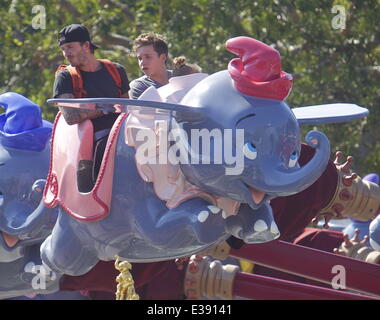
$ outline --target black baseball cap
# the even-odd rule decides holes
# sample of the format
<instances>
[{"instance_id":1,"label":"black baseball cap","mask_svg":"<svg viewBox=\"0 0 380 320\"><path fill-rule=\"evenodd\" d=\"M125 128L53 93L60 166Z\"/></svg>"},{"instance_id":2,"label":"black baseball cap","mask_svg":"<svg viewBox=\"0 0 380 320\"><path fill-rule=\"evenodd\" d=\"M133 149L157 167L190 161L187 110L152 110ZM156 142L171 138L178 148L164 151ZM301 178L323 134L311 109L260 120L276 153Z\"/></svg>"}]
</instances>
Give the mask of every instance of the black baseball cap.
<instances>
[{"instance_id":1,"label":"black baseball cap","mask_svg":"<svg viewBox=\"0 0 380 320\"><path fill-rule=\"evenodd\" d=\"M80 24L72 24L63 28L59 33L58 38L59 46L60 46L66 43L73 42L82 42L89 41L91 46L95 49L99 48L98 46L91 42L90 36L87 28L84 26Z\"/></svg>"}]
</instances>

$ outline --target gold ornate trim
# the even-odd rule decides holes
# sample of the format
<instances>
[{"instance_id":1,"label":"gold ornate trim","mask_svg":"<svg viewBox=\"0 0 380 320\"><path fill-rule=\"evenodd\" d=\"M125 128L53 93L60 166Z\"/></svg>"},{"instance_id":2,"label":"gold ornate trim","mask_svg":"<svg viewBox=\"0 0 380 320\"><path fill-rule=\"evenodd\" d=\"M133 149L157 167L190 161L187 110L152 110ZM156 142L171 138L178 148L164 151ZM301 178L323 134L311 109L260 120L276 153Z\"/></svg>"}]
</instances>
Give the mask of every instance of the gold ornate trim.
<instances>
[{"instance_id":1,"label":"gold ornate trim","mask_svg":"<svg viewBox=\"0 0 380 320\"><path fill-rule=\"evenodd\" d=\"M205 297L212 299L218 298L228 300L234 299L233 290L233 284L236 273L240 270L238 266L230 265L224 265L218 260L214 260L212 261L210 257L204 257L193 255L190 259L185 278L185 293L188 299L198 299Z\"/></svg>"},{"instance_id":2,"label":"gold ornate trim","mask_svg":"<svg viewBox=\"0 0 380 320\"><path fill-rule=\"evenodd\" d=\"M225 260L229 255L229 253L231 248L227 242L225 241L222 242L212 247L211 247L204 251L200 253L199 254L199 255L204 256L210 256L216 259L223 260Z\"/></svg>"},{"instance_id":3,"label":"gold ornate trim","mask_svg":"<svg viewBox=\"0 0 380 320\"><path fill-rule=\"evenodd\" d=\"M115 268L121 273L116 277L116 282L118 282L116 296L116 300L139 300L139 295L135 292L134 281L130 272L132 268L131 264L125 260L120 262L120 257L116 255Z\"/></svg>"},{"instance_id":4,"label":"gold ornate trim","mask_svg":"<svg viewBox=\"0 0 380 320\"><path fill-rule=\"evenodd\" d=\"M332 218L341 218L348 217L363 221L367 221L373 218L377 213L380 206L380 190L379 186L371 182L363 180L355 173L351 171L351 166L353 161L353 157L349 156L343 164L339 163L343 156L342 152L338 151L334 163L338 171L338 179L336 191L329 204L318 213L318 217L314 221L318 220L319 217L324 216L325 220L326 220L325 227L328 227L328 221Z\"/></svg>"},{"instance_id":5,"label":"gold ornate trim","mask_svg":"<svg viewBox=\"0 0 380 320\"><path fill-rule=\"evenodd\" d=\"M369 263L379 264L380 260L380 252L366 246L366 242L370 239L366 235L363 240L359 240L359 234L360 232L358 228L356 231L355 229L355 234L352 239L348 239L348 235L345 234L343 238L344 240L342 244L341 244L339 248L334 249L334 253Z\"/></svg>"}]
</instances>

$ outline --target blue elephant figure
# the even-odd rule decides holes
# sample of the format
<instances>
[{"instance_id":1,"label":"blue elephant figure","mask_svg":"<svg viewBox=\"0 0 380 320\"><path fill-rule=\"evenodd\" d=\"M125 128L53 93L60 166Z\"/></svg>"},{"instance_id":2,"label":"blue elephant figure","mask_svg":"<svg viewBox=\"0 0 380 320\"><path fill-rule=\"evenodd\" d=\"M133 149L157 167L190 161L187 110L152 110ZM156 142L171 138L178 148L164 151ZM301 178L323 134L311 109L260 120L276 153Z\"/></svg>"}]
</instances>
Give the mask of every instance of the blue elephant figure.
<instances>
[{"instance_id":1,"label":"blue elephant figure","mask_svg":"<svg viewBox=\"0 0 380 320\"><path fill-rule=\"evenodd\" d=\"M9 92L0 95L0 105L6 111L0 115L0 255L0 298L7 298L27 294L48 293L58 290L58 277L49 272L43 268L40 256L40 245L52 230L57 217L57 210L48 208L44 205L42 197L50 161L50 148L49 141L51 134L52 124L42 119L40 107L28 99L14 92Z\"/></svg>"},{"instance_id":2,"label":"blue elephant figure","mask_svg":"<svg viewBox=\"0 0 380 320\"><path fill-rule=\"evenodd\" d=\"M380 251L380 215L378 215L371 223L369 227L369 232L370 244L373 249L377 251Z\"/></svg>"},{"instance_id":3,"label":"blue elephant figure","mask_svg":"<svg viewBox=\"0 0 380 320\"><path fill-rule=\"evenodd\" d=\"M129 114L122 113L112 129L98 178L92 192L79 192L76 169L80 161L92 159L92 124L86 121L78 125L68 126L61 117L57 117L53 137L52 165L45 190L45 204L52 207L59 206L59 217L51 234L41 246L42 260L54 271L72 275L85 274L100 260L113 260L117 255L131 262L147 262L165 260L186 256L202 251L234 235L248 243L260 243L278 238L280 234L273 217L269 201L275 197L291 195L304 190L316 181L325 169L330 155L329 142L325 135L317 131L308 132L305 142L315 149L315 156L301 169L298 163L301 145L299 124L323 122L323 111L309 116L294 112L284 101L292 88L292 76L282 71L279 53L263 43L247 37L238 37L227 41L226 48L240 56L230 62L228 69L208 76L186 89L173 83L168 85L175 93L182 94L179 104L163 98L159 90L152 87L138 100L122 99L53 99L47 102L69 107L92 108L96 106L106 111L121 110L127 104ZM339 121L348 120L346 116L341 116Z\"/></svg>"},{"instance_id":4,"label":"blue elephant figure","mask_svg":"<svg viewBox=\"0 0 380 320\"><path fill-rule=\"evenodd\" d=\"M363 237L363 236L368 234L369 236L369 244L366 245L372 247L375 251L380 251L380 217L379 212L380 214L380 207L377 213L377 215L373 220L362 222L360 221L358 222L364 225L363 229L364 233L360 235ZM373 173L366 175L363 179L363 180L367 180L379 185L380 180L379 175L375 173Z\"/></svg>"}]
</instances>

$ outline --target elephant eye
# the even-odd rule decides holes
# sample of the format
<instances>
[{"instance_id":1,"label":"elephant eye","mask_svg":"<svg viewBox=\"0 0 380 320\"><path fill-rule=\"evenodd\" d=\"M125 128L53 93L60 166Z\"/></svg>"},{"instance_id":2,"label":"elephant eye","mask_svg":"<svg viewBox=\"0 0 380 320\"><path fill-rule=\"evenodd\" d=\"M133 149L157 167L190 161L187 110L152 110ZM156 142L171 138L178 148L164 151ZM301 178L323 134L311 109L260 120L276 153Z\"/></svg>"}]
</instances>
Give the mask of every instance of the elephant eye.
<instances>
[{"instance_id":1,"label":"elephant eye","mask_svg":"<svg viewBox=\"0 0 380 320\"><path fill-rule=\"evenodd\" d=\"M257 151L256 146L252 143L246 143L243 148L243 152L246 157L251 160L254 160L257 156Z\"/></svg>"},{"instance_id":2,"label":"elephant eye","mask_svg":"<svg viewBox=\"0 0 380 320\"><path fill-rule=\"evenodd\" d=\"M297 153L295 150L290 156L288 165L290 168L294 167L297 163L298 158Z\"/></svg>"}]
</instances>

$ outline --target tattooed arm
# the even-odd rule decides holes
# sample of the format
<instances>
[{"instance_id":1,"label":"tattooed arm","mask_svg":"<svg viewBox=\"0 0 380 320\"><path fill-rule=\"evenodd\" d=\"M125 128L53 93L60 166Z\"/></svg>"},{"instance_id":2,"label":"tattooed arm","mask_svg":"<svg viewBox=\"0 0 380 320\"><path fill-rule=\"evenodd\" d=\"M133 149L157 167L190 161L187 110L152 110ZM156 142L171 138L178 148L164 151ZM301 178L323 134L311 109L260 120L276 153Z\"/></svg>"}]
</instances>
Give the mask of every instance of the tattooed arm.
<instances>
[{"instance_id":1,"label":"tattooed arm","mask_svg":"<svg viewBox=\"0 0 380 320\"><path fill-rule=\"evenodd\" d=\"M59 109L61 112L64 118L69 125L77 124L87 119L93 119L99 117L103 115L103 112L100 110L89 110L81 109L66 107L61 107L60 105ZM57 98L68 99L73 99L75 95L68 93L64 93L66 94L62 94Z\"/></svg>"}]
</instances>

